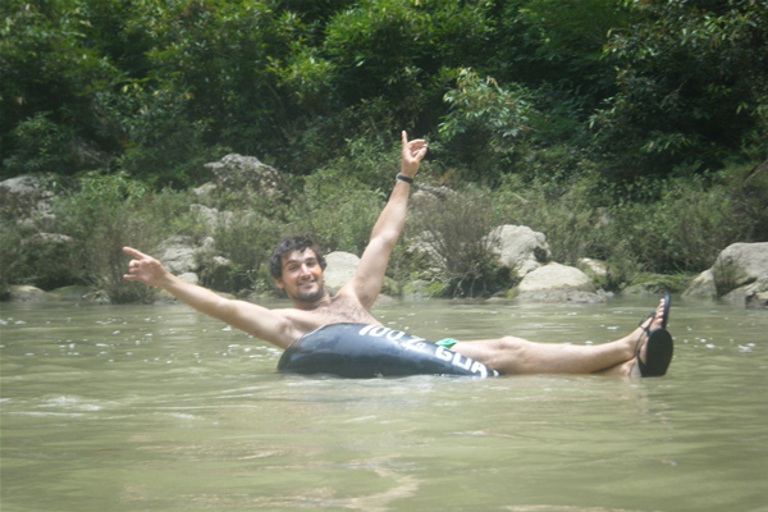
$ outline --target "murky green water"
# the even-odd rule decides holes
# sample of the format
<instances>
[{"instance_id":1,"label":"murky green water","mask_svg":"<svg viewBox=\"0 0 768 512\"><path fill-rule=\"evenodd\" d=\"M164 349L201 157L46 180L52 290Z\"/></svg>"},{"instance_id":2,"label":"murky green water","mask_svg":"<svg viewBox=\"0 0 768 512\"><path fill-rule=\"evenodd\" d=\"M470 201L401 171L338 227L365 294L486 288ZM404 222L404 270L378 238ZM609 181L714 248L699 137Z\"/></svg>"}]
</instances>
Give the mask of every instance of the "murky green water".
<instances>
[{"instance_id":1,"label":"murky green water","mask_svg":"<svg viewBox=\"0 0 768 512\"><path fill-rule=\"evenodd\" d=\"M667 378L638 380L577 376L506 377L484 380L433 377L363 380L286 376L274 372L280 351L182 306L147 307L0 304L2 511L144 511L208 510L517 511L768 511L768 312L749 311L711 303L689 303L675 299L670 327L676 342L676 355ZM477 305L430 302L378 308L374 312L386 323L428 337L486 337L506 333L552 342L603 342L629 331L655 304L656 299L616 299L605 305Z\"/></svg>"}]
</instances>

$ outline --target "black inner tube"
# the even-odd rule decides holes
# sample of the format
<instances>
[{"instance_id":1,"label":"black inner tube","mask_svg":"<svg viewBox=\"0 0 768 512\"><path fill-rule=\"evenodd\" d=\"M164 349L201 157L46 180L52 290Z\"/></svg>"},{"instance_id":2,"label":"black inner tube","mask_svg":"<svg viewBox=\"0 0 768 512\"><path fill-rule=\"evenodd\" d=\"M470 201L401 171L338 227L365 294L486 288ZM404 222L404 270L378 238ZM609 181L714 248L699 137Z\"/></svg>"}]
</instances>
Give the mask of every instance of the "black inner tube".
<instances>
[{"instance_id":1,"label":"black inner tube","mask_svg":"<svg viewBox=\"0 0 768 512\"><path fill-rule=\"evenodd\" d=\"M306 334L292 343L284 352L277 366L279 371L306 375L325 374L349 378L397 377L416 375L452 375L482 377L499 376L498 372L478 362L422 338L382 326L352 323L342 323L323 326Z\"/></svg>"}]
</instances>

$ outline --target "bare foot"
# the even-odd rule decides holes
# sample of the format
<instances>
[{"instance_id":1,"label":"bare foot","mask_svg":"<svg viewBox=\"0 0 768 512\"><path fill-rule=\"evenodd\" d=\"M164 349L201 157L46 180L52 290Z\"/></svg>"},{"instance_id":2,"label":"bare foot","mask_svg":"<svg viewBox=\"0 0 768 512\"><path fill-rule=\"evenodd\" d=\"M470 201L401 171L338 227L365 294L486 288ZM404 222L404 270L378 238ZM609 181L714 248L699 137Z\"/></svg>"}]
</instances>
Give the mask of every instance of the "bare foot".
<instances>
[{"instance_id":1,"label":"bare foot","mask_svg":"<svg viewBox=\"0 0 768 512\"><path fill-rule=\"evenodd\" d=\"M646 360L646 347L650 332L658 328L661 328L664 322L664 313L665 299L662 298L653 315L648 317L631 335L636 341L634 349L636 356L632 359L628 374L631 377L642 377L639 366L637 363L638 358L645 362Z\"/></svg>"}]
</instances>

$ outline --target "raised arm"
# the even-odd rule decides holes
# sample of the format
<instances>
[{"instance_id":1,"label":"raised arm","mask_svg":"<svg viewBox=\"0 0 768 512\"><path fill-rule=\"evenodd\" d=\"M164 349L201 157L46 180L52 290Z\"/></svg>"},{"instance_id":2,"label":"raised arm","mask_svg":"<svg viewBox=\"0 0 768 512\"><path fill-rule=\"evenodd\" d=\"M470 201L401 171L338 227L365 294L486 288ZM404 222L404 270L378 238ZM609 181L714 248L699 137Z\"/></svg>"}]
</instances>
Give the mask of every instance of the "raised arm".
<instances>
[{"instance_id":1,"label":"raised arm","mask_svg":"<svg viewBox=\"0 0 768 512\"><path fill-rule=\"evenodd\" d=\"M150 286L160 287L187 304L199 311L222 321L253 336L284 348L303 333L294 326L288 319L273 311L249 302L227 299L208 289L186 282L169 272L158 260L131 247L124 247L123 251L133 257L129 264L129 273L124 275L125 280L141 282Z\"/></svg>"},{"instance_id":2,"label":"raised arm","mask_svg":"<svg viewBox=\"0 0 768 512\"><path fill-rule=\"evenodd\" d=\"M363 254L359 265L354 277L345 287L351 290L366 309L370 309L379 293L382 285L389 258L405 223L410 188L410 184L406 181L398 178L388 201L373 228L370 241ZM401 131L402 145L400 175L408 179L413 179L419 168L420 163L427 151L427 145L423 139L408 140L406 132Z\"/></svg>"}]
</instances>

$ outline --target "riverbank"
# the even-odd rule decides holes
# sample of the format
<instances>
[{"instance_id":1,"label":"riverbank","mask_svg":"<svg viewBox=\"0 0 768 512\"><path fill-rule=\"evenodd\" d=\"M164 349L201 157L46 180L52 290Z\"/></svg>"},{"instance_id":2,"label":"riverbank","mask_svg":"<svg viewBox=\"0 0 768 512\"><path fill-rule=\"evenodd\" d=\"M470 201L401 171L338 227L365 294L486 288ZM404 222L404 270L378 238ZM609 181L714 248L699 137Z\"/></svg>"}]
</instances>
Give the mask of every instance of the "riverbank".
<instances>
[{"instance_id":1,"label":"riverbank","mask_svg":"<svg viewBox=\"0 0 768 512\"><path fill-rule=\"evenodd\" d=\"M765 306L765 243L740 243L759 230L762 216L743 218L757 207L737 200L747 184L759 183L768 175L766 163L753 168L740 167L718 182L668 180L660 183L655 199L607 202L597 173L559 183L515 184L513 177L493 188L439 181L426 170L413 189L408 223L391 260L383 293L395 298L464 297L530 300L591 302L616 293L682 293L706 297L728 297L752 307ZM271 296L276 292L266 269L268 254L284 233L311 231L330 258L329 288L336 268L345 280L366 244L372 224L385 201L387 194L332 170L319 170L298 183L254 158L231 155L206 166L212 181L195 189L154 191L123 174L88 174L64 183L52 177L24 176L0 182L2 213L0 294L4 299L31 300L36 296L51 298L27 286L67 296L74 286L86 287L78 297L114 303L158 301L154 291L122 280L127 263L121 247L131 245L159 257L177 276L238 297Z\"/></svg>"}]
</instances>

